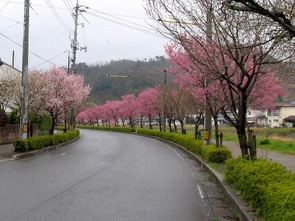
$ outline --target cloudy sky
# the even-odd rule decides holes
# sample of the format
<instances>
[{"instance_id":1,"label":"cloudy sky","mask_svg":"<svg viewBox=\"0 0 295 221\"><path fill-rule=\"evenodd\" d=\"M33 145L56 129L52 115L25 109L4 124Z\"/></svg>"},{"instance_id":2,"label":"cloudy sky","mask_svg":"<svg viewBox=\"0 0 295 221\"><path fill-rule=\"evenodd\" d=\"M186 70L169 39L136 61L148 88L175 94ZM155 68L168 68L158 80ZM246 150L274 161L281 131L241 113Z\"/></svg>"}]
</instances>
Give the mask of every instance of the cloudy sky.
<instances>
[{"instance_id":1,"label":"cloudy sky","mask_svg":"<svg viewBox=\"0 0 295 221\"><path fill-rule=\"evenodd\" d=\"M83 50L77 52L77 62L85 62L89 64L103 63L111 60L126 59L140 60L152 58L159 56L165 55L163 46L169 41L153 31L149 24L153 23L146 14L141 0L79 0L79 4L86 11L79 15L78 37L79 47L82 48L87 47L87 53ZM76 6L77 0L31 0L30 17L29 64L29 68L47 68L53 65L62 66L67 66L68 51L72 51L70 47L74 31L74 21L72 17L73 9ZM24 0L0 0L0 47L1 45L0 57L4 62L12 64L12 52L15 51L15 67L21 70L22 56L23 26L24 8Z\"/></svg>"}]
</instances>

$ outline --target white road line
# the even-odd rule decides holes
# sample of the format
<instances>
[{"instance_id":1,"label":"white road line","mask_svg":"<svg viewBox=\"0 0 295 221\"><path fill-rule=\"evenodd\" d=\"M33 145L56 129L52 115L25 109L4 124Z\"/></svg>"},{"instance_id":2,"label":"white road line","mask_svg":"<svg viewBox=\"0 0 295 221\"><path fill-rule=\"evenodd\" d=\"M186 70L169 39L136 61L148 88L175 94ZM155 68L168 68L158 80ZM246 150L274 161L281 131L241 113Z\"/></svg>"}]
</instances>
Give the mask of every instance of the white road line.
<instances>
[{"instance_id":1,"label":"white road line","mask_svg":"<svg viewBox=\"0 0 295 221\"><path fill-rule=\"evenodd\" d=\"M168 145L165 144L168 148L174 152L178 157L184 161L185 159L177 152Z\"/></svg>"},{"instance_id":2,"label":"white road line","mask_svg":"<svg viewBox=\"0 0 295 221\"><path fill-rule=\"evenodd\" d=\"M204 199L204 195L203 194L200 186L198 185L197 185L200 197L202 198L200 199Z\"/></svg>"},{"instance_id":3,"label":"white road line","mask_svg":"<svg viewBox=\"0 0 295 221\"><path fill-rule=\"evenodd\" d=\"M66 154L67 153L62 153L61 156L65 156Z\"/></svg>"}]
</instances>

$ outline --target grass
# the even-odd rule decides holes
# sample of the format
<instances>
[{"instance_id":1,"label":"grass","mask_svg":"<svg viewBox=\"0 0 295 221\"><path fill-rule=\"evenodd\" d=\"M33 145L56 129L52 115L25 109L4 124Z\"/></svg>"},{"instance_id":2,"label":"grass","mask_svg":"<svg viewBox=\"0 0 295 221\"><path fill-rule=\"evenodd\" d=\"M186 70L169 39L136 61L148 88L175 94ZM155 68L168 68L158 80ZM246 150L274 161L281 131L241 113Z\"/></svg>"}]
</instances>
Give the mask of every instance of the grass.
<instances>
[{"instance_id":1,"label":"grass","mask_svg":"<svg viewBox=\"0 0 295 221\"><path fill-rule=\"evenodd\" d=\"M293 133L294 129L290 130L290 128L266 128L264 132L263 129L259 129L257 130L261 132L256 133L257 129L255 129L255 134L257 134L256 143L258 148L262 148L285 153L290 154L294 154L295 156L295 140L291 138L287 135L287 131L289 131L289 136L292 132ZM237 135L233 129L232 133L224 133L224 140L228 141L237 142L238 142L238 138ZM278 137L280 137L276 139L270 138L268 138L272 136ZM280 136L280 131L282 131L284 135L285 136ZM268 136L265 135L268 134ZM289 138L288 140L286 139Z\"/></svg>"},{"instance_id":2,"label":"grass","mask_svg":"<svg viewBox=\"0 0 295 221\"><path fill-rule=\"evenodd\" d=\"M256 128L255 127L254 132L256 135L257 147L284 153L288 154L292 154L295 155L295 128ZM238 142L238 139L235 128L231 127L220 127L220 131L223 132L223 140L225 141ZM186 131L188 135L194 136L194 128L192 127L187 126ZM180 128L177 133L181 133ZM214 132L212 138L214 139Z\"/></svg>"}]
</instances>

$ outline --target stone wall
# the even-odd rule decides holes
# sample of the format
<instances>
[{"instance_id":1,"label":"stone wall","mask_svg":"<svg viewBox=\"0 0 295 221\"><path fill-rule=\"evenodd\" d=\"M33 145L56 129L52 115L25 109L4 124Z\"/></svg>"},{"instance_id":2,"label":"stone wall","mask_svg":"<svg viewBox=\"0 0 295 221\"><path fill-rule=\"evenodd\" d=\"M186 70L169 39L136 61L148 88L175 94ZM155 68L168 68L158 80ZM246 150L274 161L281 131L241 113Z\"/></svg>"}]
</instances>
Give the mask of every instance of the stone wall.
<instances>
[{"instance_id":1,"label":"stone wall","mask_svg":"<svg viewBox=\"0 0 295 221\"><path fill-rule=\"evenodd\" d=\"M4 126L0 126L0 145L5 144L11 143L14 140L18 138L19 138L19 125L17 124L7 124Z\"/></svg>"}]
</instances>

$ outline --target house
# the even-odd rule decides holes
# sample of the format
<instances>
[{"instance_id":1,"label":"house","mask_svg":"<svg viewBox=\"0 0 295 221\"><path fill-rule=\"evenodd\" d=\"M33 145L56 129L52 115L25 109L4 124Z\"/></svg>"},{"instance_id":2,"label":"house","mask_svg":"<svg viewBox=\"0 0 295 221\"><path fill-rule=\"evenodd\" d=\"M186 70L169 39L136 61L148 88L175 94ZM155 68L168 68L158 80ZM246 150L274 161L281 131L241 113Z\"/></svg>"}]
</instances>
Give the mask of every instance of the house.
<instances>
[{"instance_id":1,"label":"house","mask_svg":"<svg viewBox=\"0 0 295 221\"><path fill-rule=\"evenodd\" d=\"M253 123L253 126L258 126L279 127L289 126L290 127L295 126L295 104L293 103L278 103L272 106L272 108L261 110L250 110L247 115L247 119L249 123Z\"/></svg>"},{"instance_id":2,"label":"house","mask_svg":"<svg viewBox=\"0 0 295 221\"><path fill-rule=\"evenodd\" d=\"M8 113L11 112L10 106L11 108L12 104L12 100L14 96L15 90L14 92L16 82L18 82L15 80L21 76L21 71L18 70L8 64L0 60L0 109L3 110Z\"/></svg>"}]
</instances>

